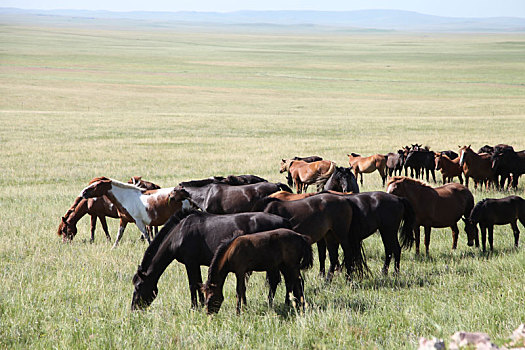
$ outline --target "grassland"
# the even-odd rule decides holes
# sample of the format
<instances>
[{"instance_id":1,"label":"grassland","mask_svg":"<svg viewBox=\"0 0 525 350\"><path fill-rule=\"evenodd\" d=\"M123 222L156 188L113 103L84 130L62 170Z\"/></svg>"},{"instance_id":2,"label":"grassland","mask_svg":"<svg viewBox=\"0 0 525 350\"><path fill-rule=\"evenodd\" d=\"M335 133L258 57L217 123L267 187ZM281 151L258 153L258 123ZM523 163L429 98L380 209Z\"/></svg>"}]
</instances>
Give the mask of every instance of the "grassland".
<instances>
[{"instance_id":1,"label":"grassland","mask_svg":"<svg viewBox=\"0 0 525 350\"><path fill-rule=\"evenodd\" d=\"M79 233L72 244L63 244L55 234L60 218L90 178L103 175L124 180L135 174L165 186L213 175L253 173L275 181L284 181L277 169L281 157L316 154L346 165L346 153L386 153L409 143L421 142L437 150L456 149L458 145L471 144L475 147L503 142L525 149L525 38L522 34L494 35L451 35L349 32L328 34L221 31L213 28L199 30L117 27L49 26L9 24L0 25L0 144L2 150L0 180L0 348L70 348L414 348L419 336L448 338L455 330L485 331L500 345L518 324L525 321L525 251L513 248L510 227L498 227L495 232L495 252L489 256L467 246L463 231L457 251L452 251L449 229L433 229L430 257L416 257L413 251L403 253L399 277L379 275L384 253L378 236L367 239L364 245L373 276L347 283L340 274L328 285L317 274L317 265L306 273L306 295L310 306L303 316L283 307L284 287L279 286L276 309L266 308L263 275L254 273L248 285L248 307L242 315L236 317L234 278L228 279L225 304L217 316L210 318L201 311L191 311L185 269L175 261L159 281L159 296L146 312L130 313L133 275L145 249L136 227L129 226L119 249L112 251L99 230L94 244L89 244L89 219L79 222ZM379 175L366 175L363 190L381 190ZM503 193L474 191L476 199L507 195ZM109 222L113 237L116 231L117 221ZM523 195L523 183L517 193Z\"/></svg>"}]
</instances>

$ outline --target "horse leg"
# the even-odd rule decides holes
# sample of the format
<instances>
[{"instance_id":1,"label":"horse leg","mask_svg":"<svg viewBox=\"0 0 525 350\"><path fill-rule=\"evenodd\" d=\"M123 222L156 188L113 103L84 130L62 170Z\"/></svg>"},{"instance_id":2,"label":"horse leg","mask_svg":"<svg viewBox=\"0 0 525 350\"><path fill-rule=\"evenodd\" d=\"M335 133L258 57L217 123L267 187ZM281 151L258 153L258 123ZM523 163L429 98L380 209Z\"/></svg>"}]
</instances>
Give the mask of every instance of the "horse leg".
<instances>
[{"instance_id":1,"label":"horse leg","mask_svg":"<svg viewBox=\"0 0 525 350\"><path fill-rule=\"evenodd\" d=\"M414 226L414 232L416 255L419 255L420 237L420 226L416 226L415 228Z\"/></svg>"},{"instance_id":2,"label":"horse leg","mask_svg":"<svg viewBox=\"0 0 525 350\"><path fill-rule=\"evenodd\" d=\"M425 244L426 254L428 257L429 253L430 235L431 231L431 227L429 226L424 226L425 238Z\"/></svg>"},{"instance_id":3,"label":"horse leg","mask_svg":"<svg viewBox=\"0 0 525 350\"><path fill-rule=\"evenodd\" d=\"M284 266L286 267L281 268L281 273L283 274L285 282L286 290L285 303L286 305L290 305L291 299L290 301L290 296L293 292L293 288L292 275L289 270L288 267Z\"/></svg>"},{"instance_id":4,"label":"horse leg","mask_svg":"<svg viewBox=\"0 0 525 350\"><path fill-rule=\"evenodd\" d=\"M438 183L436 181L435 173L434 169L430 169L430 170L433 180L434 183Z\"/></svg>"},{"instance_id":5,"label":"horse leg","mask_svg":"<svg viewBox=\"0 0 525 350\"><path fill-rule=\"evenodd\" d=\"M451 226L450 227L452 231L452 237L453 241L452 245L452 249L457 249L457 243L459 234L459 230L457 224L458 223L456 223Z\"/></svg>"},{"instance_id":6,"label":"horse leg","mask_svg":"<svg viewBox=\"0 0 525 350\"><path fill-rule=\"evenodd\" d=\"M519 237L520 232L517 225L517 220L514 220L514 221L510 223L513 231L515 243L515 247L517 248L518 247Z\"/></svg>"},{"instance_id":7,"label":"horse leg","mask_svg":"<svg viewBox=\"0 0 525 350\"><path fill-rule=\"evenodd\" d=\"M125 229L127 225L127 222L126 222L121 219L120 221L120 225L116 240L114 244L111 249L115 249L119 243L119 242L123 235Z\"/></svg>"},{"instance_id":8,"label":"horse leg","mask_svg":"<svg viewBox=\"0 0 525 350\"><path fill-rule=\"evenodd\" d=\"M326 277L326 278L329 282L331 280L336 269L339 265L338 254L339 243L335 240L330 238L327 242L330 264L329 271Z\"/></svg>"},{"instance_id":9,"label":"horse leg","mask_svg":"<svg viewBox=\"0 0 525 350\"><path fill-rule=\"evenodd\" d=\"M97 216L93 215L90 216L91 226L91 234L90 243L92 243L94 242L97 219Z\"/></svg>"},{"instance_id":10,"label":"horse leg","mask_svg":"<svg viewBox=\"0 0 525 350\"><path fill-rule=\"evenodd\" d=\"M301 276L300 271L298 268L294 268L296 269L293 269L293 280L294 278L293 287L293 293L295 298L299 304L300 309L303 311L305 310L304 293L304 282Z\"/></svg>"},{"instance_id":11,"label":"horse leg","mask_svg":"<svg viewBox=\"0 0 525 350\"><path fill-rule=\"evenodd\" d=\"M280 273L278 269L277 270L273 270L267 271L267 279L269 286L269 290L268 299L269 307L273 307L273 301L277 287L281 280Z\"/></svg>"},{"instance_id":12,"label":"horse leg","mask_svg":"<svg viewBox=\"0 0 525 350\"><path fill-rule=\"evenodd\" d=\"M199 287L202 285L202 278L199 264L187 264L185 265L188 277L190 291L191 297L191 308L195 310L198 306L198 301L197 297L198 295L201 305L205 304L204 303L204 297Z\"/></svg>"},{"instance_id":13,"label":"horse leg","mask_svg":"<svg viewBox=\"0 0 525 350\"><path fill-rule=\"evenodd\" d=\"M237 304L236 308L237 314L240 314L242 306L242 304L246 305L246 295L245 274L243 273L236 273L237 284L236 288L237 298Z\"/></svg>"},{"instance_id":14,"label":"horse leg","mask_svg":"<svg viewBox=\"0 0 525 350\"><path fill-rule=\"evenodd\" d=\"M317 242L318 254L319 257L320 269L319 273L321 276L325 276L325 270L326 250L326 243L325 239L322 239Z\"/></svg>"},{"instance_id":15,"label":"horse leg","mask_svg":"<svg viewBox=\"0 0 525 350\"><path fill-rule=\"evenodd\" d=\"M458 176L460 184L463 184L463 178L461 174L458 175L460 176Z\"/></svg>"},{"instance_id":16,"label":"horse leg","mask_svg":"<svg viewBox=\"0 0 525 350\"><path fill-rule=\"evenodd\" d=\"M485 225L480 223L481 236L482 244L482 249L484 253L486 250L486 244L487 228Z\"/></svg>"},{"instance_id":17,"label":"horse leg","mask_svg":"<svg viewBox=\"0 0 525 350\"><path fill-rule=\"evenodd\" d=\"M106 236L108 242L112 241L111 240L111 237L108 230L107 222L105 216L99 216L99 221L100 219L101 224Z\"/></svg>"},{"instance_id":18,"label":"horse leg","mask_svg":"<svg viewBox=\"0 0 525 350\"><path fill-rule=\"evenodd\" d=\"M135 223L141 232L143 236L148 242L149 243L151 243L151 240L147 231L146 226L142 221L136 221Z\"/></svg>"}]
</instances>

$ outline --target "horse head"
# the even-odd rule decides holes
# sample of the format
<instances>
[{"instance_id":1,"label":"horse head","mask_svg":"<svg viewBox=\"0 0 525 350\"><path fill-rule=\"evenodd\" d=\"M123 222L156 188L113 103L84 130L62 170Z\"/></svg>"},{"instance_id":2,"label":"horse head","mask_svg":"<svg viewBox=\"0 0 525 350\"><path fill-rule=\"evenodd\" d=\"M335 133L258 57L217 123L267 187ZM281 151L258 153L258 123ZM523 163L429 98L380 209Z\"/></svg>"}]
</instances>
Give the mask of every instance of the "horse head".
<instances>
[{"instance_id":1,"label":"horse head","mask_svg":"<svg viewBox=\"0 0 525 350\"><path fill-rule=\"evenodd\" d=\"M144 309L150 305L156 297L158 293L158 289L156 283L150 282L147 281L147 277L142 269L143 268L139 265L136 273L133 278L134 290L132 300L131 311Z\"/></svg>"},{"instance_id":2,"label":"horse head","mask_svg":"<svg viewBox=\"0 0 525 350\"><path fill-rule=\"evenodd\" d=\"M468 246L471 247L473 246L475 241L478 237L478 231L477 224L473 222L470 218L466 218L462 217L462 219L465 224L465 225L464 229L467 235L468 242L467 243Z\"/></svg>"},{"instance_id":3,"label":"horse head","mask_svg":"<svg viewBox=\"0 0 525 350\"><path fill-rule=\"evenodd\" d=\"M403 182L404 177L392 177L390 181L387 184L387 188L386 192L392 194L403 197L407 196L406 195Z\"/></svg>"},{"instance_id":4,"label":"horse head","mask_svg":"<svg viewBox=\"0 0 525 350\"><path fill-rule=\"evenodd\" d=\"M291 164L291 161L288 159L283 159L281 160L280 169L280 173L285 173L283 172L289 171L289 168Z\"/></svg>"},{"instance_id":5,"label":"horse head","mask_svg":"<svg viewBox=\"0 0 525 350\"><path fill-rule=\"evenodd\" d=\"M435 170L440 170L442 167L442 153L440 152L436 153L435 154Z\"/></svg>"},{"instance_id":6,"label":"horse head","mask_svg":"<svg viewBox=\"0 0 525 350\"><path fill-rule=\"evenodd\" d=\"M191 209L192 208L198 208L198 207L191 199L190 195L185 189L180 186L176 186L170 193L168 197L168 203L171 204L172 202L177 204L181 202L181 210L186 211Z\"/></svg>"},{"instance_id":7,"label":"horse head","mask_svg":"<svg viewBox=\"0 0 525 350\"><path fill-rule=\"evenodd\" d=\"M77 234L77 229L76 225L71 225L73 224L68 223L66 217L62 217L61 219L61 223L59 227L59 231L56 233L60 236L62 236L64 242L72 241L73 237Z\"/></svg>"},{"instance_id":8,"label":"horse head","mask_svg":"<svg viewBox=\"0 0 525 350\"><path fill-rule=\"evenodd\" d=\"M463 145L465 146L460 147L459 151L460 157L459 165L462 167L465 162L465 157L472 152L471 145L467 145L469 146Z\"/></svg>"},{"instance_id":9,"label":"horse head","mask_svg":"<svg viewBox=\"0 0 525 350\"><path fill-rule=\"evenodd\" d=\"M84 198L84 199L96 197L100 197L106 194L112 187L112 181L109 179L103 179L94 182L82 190L80 197Z\"/></svg>"},{"instance_id":10,"label":"horse head","mask_svg":"<svg viewBox=\"0 0 525 350\"><path fill-rule=\"evenodd\" d=\"M200 287L203 293L205 298L205 303L207 314L211 314L216 313L219 311L223 301L224 301L224 297L222 292L222 288L220 288L217 284L213 283L206 283Z\"/></svg>"}]
</instances>

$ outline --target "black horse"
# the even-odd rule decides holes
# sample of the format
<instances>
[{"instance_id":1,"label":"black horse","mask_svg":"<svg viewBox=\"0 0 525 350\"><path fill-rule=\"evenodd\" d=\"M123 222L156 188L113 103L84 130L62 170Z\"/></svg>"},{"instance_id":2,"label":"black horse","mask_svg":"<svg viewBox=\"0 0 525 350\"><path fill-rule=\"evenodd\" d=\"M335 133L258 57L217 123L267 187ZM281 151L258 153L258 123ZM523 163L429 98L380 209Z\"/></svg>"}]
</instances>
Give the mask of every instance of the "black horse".
<instances>
[{"instance_id":1,"label":"black horse","mask_svg":"<svg viewBox=\"0 0 525 350\"><path fill-rule=\"evenodd\" d=\"M512 188L517 189L518 184L518 180L521 175L525 173L525 157L520 157L518 153L512 149L506 148L497 151L493 154L491 158L493 171L496 177L501 176L499 183L499 188L503 189L505 184L505 180L508 179L510 183L510 174L512 174Z\"/></svg>"},{"instance_id":2,"label":"black horse","mask_svg":"<svg viewBox=\"0 0 525 350\"><path fill-rule=\"evenodd\" d=\"M468 239L468 245L472 246L474 241L478 236L478 223L481 230L482 236L482 245L483 251L486 251L486 237L488 229L488 239L491 252L493 249L493 226L510 224L514 234L515 246L518 247L519 235L520 232L517 225L517 219L525 226L525 199L518 196L510 196L500 199L485 199L477 203L472 210L469 218L465 220L465 229Z\"/></svg>"},{"instance_id":3,"label":"black horse","mask_svg":"<svg viewBox=\"0 0 525 350\"><path fill-rule=\"evenodd\" d=\"M337 166L334 172L323 187L324 192L329 190L341 192L348 192L359 193L359 187L355 176L352 171L351 167L346 168Z\"/></svg>"},{"instance_id":4,"label":"black horse","mask_svg":"<svg viewBox=\"0 0 525 350\"><path fill-rule=\"evenodd\" d=\"M459 155L455 152L451 150L445 150L447 151L437 152L443 155L445 155L451 160L453 160L457 158L458 156Z\"/></svg>"},{"instance_id":5,"label":"black horse","mask_svg":"<svg viewBox=\"0 0 525 350\"><path fill-rule=\"evenodd\" d=\"M400 177L404 164L405 159L404 155L404 151L401 149L395 153L391 152L386 155L387 159L387 164L388 174L390 177L397 174L398 171Z\"/></svg>"},{"instance_id":6,"label":"black horse","mask_svg":"<svg viewBox=\"0 0 525 350\"><path fill-rule=\"evenodd\" d=\"M436 182L435 173L435 154L433 151L423 150L417 150L413 151L410 151L407 156L404 163L405 169L405 177L407 173L407 168L409 167L416 171L416 178L419 178L420 173L423 179L423 171L427 172L426 173L426 181L429 182L429 173L431 174L434 182ZM413 173L411 173L411 177L413 177Z\"/></svg>"},{"instance_id":7,"label":"black horse","mask_svg":"<svg viewBox=\"0 0 525 350\"><path fill-rule=\"evenodd\" d=\"M198 307L197 294L202 305L204 301L200 288L202 281L200 266L209 266L217 247L226 239L233 237L234 233L241 231L246 234L282 228L290 228L289 221L279 216L265 213L244 213L224 215L218 215L202 212L195 211L180 215L173 215L148 247L133 279L134 289L131 307L132 310L145 308L151 304L158 293L157 284L160 277L171 262L175 259L186 266L190 289L192 307Z\"/></svg>"},{"instance_id":8,"label":"black horse","mask_svg":"<svg viewBox=\"0 0 525 350\"><path fill-rule=\"evenodd\" d=\"M292 191L289 187L281 183L260 182L252 184L234 186L222 183L213 182L199 186L201 184L194 181L189 182L183 182L179 184L190 194L191 200L202 210L212 213L219 214L228 214L252 211L254 205L258 200L278 191L283 190L291 193ZM201 180L198 182L204 182L207 180Z\"/></svg>"}]
</instances>

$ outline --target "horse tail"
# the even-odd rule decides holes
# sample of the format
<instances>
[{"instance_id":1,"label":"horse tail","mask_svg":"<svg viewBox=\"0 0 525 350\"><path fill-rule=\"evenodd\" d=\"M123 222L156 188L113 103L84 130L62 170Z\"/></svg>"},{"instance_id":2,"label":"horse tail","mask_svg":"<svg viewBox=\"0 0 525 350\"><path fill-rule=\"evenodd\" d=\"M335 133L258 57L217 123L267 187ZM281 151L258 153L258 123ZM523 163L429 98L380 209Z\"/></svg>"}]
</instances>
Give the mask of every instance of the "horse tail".
<instances>
[{"instance_id":1,"label":"horse tail","mask_svg":"<svg viewBox=\"0 0 525 350\"><path fill-rule=\"evenodd\" d=\"M315 183L318 189L322 189L328 180L336 170L336 166L335 162L330 162L330 166L328 170L324 173L319 175L316 180Z\"/></svg>"},{"instance_id":2,"label":"horse tail","mask_svg":"<svg viewBox=\"0 0 525 350\"><path fill-rule=\"evenodd\" d=\"M305 236L301 235L300 234L301 241L300 245L302 250L301 254L301 258L300 262L299 267L301 270L313 268L313 253L309 238Z\"/></svg>"},{"instance_id":3,"label":"horse tail","mask_svg":"<svg viewBox=\"0 0 525 350\"><path fill-rule=\"evenodd\" d=\"M280 190L285 191L291 193L293 193L292 189L285 184L284 184L280 182L276 183L276 184L279 189Z\"/></svg>"},{"instance_id":4,"label":"horse tail","mask_svg":"<svg viewBox=\"0 0 525 350\"><path fill-rule=\"evenodd\" d=\"M402 248L410 250L415 240L413 233L414 226L416 218L416 215L414 209L409 200L405 198L399 197L404 207L403 222L402 226L400 226L399 234L401 238L401 246Z\"/></svg>"},{"instance_id":5,"label":"horse tail","mask_svg":"<svg viewBox=\"0 0 525 350\"><path fill-rule=\"evenodd\" d=\"M367 265L366 258L363 247L361 236L364 229L364 218L360 209L352 200L348 199L348 201L352 209L352 219L350 227L350 231L348 234L348 248L344 255L344 264L347 270L347 274L351 275L355 273L358 277L362 277L368 274L370 270Z\"/></svg>"}]
</instances>

